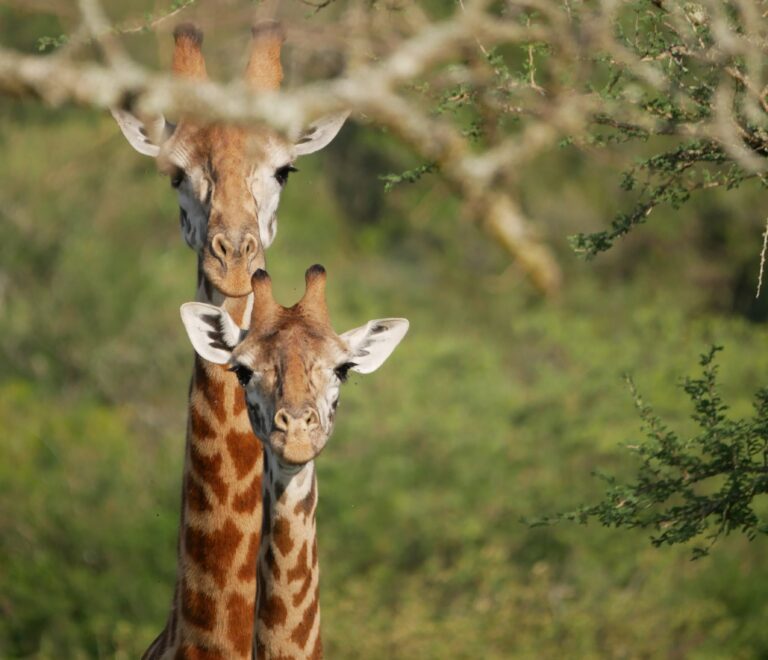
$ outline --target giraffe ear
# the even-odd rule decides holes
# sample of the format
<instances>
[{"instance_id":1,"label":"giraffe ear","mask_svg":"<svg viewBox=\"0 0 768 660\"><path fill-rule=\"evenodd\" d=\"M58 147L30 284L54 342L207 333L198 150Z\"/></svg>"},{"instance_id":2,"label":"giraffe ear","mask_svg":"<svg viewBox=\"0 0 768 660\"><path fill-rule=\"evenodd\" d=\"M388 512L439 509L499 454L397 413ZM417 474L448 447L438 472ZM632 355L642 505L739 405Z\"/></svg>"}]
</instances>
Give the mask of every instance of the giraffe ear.
<instances>
[{"instance_id":1,"label":"giraffe ear","mask_svg":"<svg viewBox=\"0 0 768 660\"><path fill-rule=\"evenodd\" d=\"M197 353L203 358L215 364L225 364L229 361L232 351L239 342L241 335L241 330L226 311L213 305L193 302L182 305L180 310L182 319L191 342Z\"/></svg>"},{"instance_id":2,"label":"giraffe ear","mask_svg":"<svg viewBox=\"0 0 768 660\"><path fill-rule=\"evenodd\" d=\"M156 158L160 152L160 147L173 133L176 126L168 122L162 116L154 121L146 123L131 113L123 110L112 108L111 113L126 138L133 148L141 154Z\"/></svg>"},{"instance_id":3,"label":"giraffe ear","mask_svg":"<svg viewBox=\"0 0 768 660\"><path fill-rule=\"evenodd\" d=\"M341 339L348 344L351 354L348 361L353 364L349 369L365 374L373 372L380 367L393 352L408 331L409 325L408 320L400 318L370 320L366 325L349 331L341 335Z\"/></svg>"},{"instance_id":4,"label":"giraffe ear","mask_svg":"<svg viewBox=\"0 0 768 660\"><path fill-rule=\"evenodd\" d=\"M339 131L349 115L349 111L345 111L321 118L310 125L301 135L294 145L294 156L300 156L316 152L324 147L332 141Z\"/></svg>"}]
</instances>

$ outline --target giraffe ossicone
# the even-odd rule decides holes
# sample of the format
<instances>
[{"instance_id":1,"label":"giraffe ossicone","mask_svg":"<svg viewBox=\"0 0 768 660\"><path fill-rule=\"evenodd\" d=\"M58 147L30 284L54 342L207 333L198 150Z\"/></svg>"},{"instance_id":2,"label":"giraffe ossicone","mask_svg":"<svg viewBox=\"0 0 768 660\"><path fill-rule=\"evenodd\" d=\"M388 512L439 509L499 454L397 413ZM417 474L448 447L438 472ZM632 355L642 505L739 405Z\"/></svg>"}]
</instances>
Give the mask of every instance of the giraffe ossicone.
<instances>
[{"instance_id":1,"label":"giraffe ossicone","mask_svg":"<svg viewBox=\"0 0 768 660\"><path fill-rule=\"evenodd\" d=\"M252 278L254 305L247 331L241 333L224 309L200 303L187 303L181 307L182 320L195 350L206 360L227 366L239 378L252 428L264 446L263 525L258 564L258 598L255 628L255 657L260 660L285 657L322 658L319 606L319 572L316 535L317 486L314 461L326 444L333 430L341 386L349 370L368 374L382 365L408 332L408 320L400 318L376 319L338 336L331 327L324 295L326 274L323 268L315 265L306 271L306 289L301 301L286 309L272 298L271 280L265 271L259 269Z\"/></svg>"}]
</instances>

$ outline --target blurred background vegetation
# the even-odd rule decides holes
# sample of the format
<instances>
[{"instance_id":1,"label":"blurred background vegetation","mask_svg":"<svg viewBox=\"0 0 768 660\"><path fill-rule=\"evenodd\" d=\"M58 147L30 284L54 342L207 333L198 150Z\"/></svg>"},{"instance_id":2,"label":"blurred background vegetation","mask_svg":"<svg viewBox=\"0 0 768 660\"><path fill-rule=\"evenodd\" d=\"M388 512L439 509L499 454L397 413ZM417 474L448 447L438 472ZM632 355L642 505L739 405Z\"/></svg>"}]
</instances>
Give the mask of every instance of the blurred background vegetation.
<instances>
[{"instance_id":1,"label":"blurred background vegetation","mask_svg":"<svg viewBox=\"0 0 768 660\"><path fill-rule=\"evenodd\" d=\"M277 240L266 256L280 302L290 304L301 294L303 269L317 261L328 268L331 315L339 332L381 315L409 317L411 333L388 365L373 376L350 378L333 441L319 460L323 633L330 658L759 658L768 656L765 542L726 537L710 558L692 563L688 547L653 549L644 532L618 534L595 525L530 528L519 521L599 498L603 486L589 475L596 468L622 476L636 468L621 445L639 437L639 420L621 375L628 371L655 410L682 433L692 428L679 377L698 373L697 356L713 343L726 345L720 361L723 391L735 414L748 414L754 390L765 383L768 305L754 298L764 217L762 191L752 188L704 193L677 211L661 208L655 220L591 263L577 261L567 244L567 235L600 229L629 202L618 171L638 155L628 148L621 160L592 158L568 147L542 158L520 175L523 205L558 253L566 278L559 297L542 300L503 253L457 214L457 201L433 177L384 193L380 176L419 164L384 132L350 123L328 149L304 160L284 193ZM0 99L0 658L137 658L165 621L173 589L186 397L192 356L177 309L194 295L195 257L179 237L176 201L152 162L129 149L109 115ZM34 53L39 37L65 31L57 22L0 3L0 43ZM154 35L139 35L133 47L156 41Z\"/></svg>"}]
</instances>

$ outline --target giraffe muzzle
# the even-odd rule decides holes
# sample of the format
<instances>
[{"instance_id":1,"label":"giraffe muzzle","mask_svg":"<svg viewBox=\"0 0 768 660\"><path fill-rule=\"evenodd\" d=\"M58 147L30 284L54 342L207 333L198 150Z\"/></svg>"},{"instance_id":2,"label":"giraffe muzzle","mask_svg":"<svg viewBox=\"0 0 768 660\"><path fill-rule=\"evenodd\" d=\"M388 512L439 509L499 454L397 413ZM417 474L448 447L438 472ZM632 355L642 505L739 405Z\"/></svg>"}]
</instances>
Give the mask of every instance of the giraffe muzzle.
<instances>
[{"instance_id":1,"label":"giraffe muzzle","mask_svg":"<svg viewBox=\"0 0 768 660\"><path fill-rule=\"evenodd\" d=\"M269 438L269 443L272 449L282 461L288 464L297 465L305 464L317 457L324 447L327 440L327 435L322 429L317 411L311 407L307 407L295 414L282 407L275 415L273 430Z\"/></svg>"},{"instance_id":2,"label":"giraffe muzzle","mask_svg":"<svg viewBox=\"0 0 768 660\"><path fill-rule=\"evenodd\" d=\"M260 240L250 232L246 233L239 237L234 237L224 232L218 232L213 236L204 252L203 259L203 268L206 276L213 285L224 295L232 297L242 297L252 292L250 278L257 269L264 267L265 262Z\"/></svg>"}]
</instances>

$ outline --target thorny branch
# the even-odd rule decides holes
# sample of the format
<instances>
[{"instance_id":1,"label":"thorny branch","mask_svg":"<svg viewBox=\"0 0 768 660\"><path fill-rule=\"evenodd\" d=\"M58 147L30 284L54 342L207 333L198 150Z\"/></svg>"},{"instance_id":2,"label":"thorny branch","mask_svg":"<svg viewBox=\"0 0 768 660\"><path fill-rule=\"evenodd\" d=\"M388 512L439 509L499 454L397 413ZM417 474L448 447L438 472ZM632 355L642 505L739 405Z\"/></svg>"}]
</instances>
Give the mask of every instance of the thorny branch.
<instances>
[{"instance_id":1,"label":"thorny branch","mask_svg":"<svg viewBox=\"0 0 768 660\"><path fill-rule=\"evenodd\" d=\"M518 172L535 158L566 141L577 146L595 147L594 130L613 130L616 136L602 145L657 135L715 145L724 161L742 170L745 179L763 171L768 147L768 92L762 63L767 47L765 19L748 0L735 1L732 13L714 0L692 3L603 0L585 5L534 0L508 0L501 11L486 0L462 0L449 18L432 20L416 2L401 2L400 11L386 13L351 2L340 24L356 26L331 43L347 68L333 77L278 93L255 95L241 84L191 83L147 70L128 57L118 38L128 29L111 29L97 0L79 0L81 23L79 35L96 43L104 60L77 60L71 47L49 56L30 56L0 48L0 93L36 98L53 105L72 103L102 108L121 107L146 116L187 114L209 121L265 122L293 136L314 117L344 109L395 134L428 164L421 171L437 171L462 200L468 216L515 257L535 285L546 294L556 291L562 278L551 249L537 235L517 200ZM583 252L589 255L603 248L581 236ZM650 210L664 198L641 200ZM332 3L315 1L308 3L317 11ZM677 170L660 172L675 179ZM706 188L699 182L690 190Z\"/></svg>"}]
</instances>

